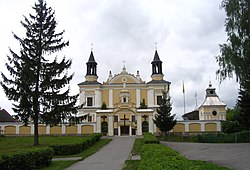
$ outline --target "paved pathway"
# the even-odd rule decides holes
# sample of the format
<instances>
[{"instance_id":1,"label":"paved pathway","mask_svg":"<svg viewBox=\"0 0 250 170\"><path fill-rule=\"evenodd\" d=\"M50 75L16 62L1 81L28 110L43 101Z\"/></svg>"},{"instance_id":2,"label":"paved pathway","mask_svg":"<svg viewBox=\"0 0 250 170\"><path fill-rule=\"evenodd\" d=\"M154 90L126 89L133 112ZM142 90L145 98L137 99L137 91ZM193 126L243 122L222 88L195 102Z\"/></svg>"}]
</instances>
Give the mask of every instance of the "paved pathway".
<instances>
[{"instance_id":1,"label":"paved pathway","mask_svg":"<svg viewBox=\"0 0 250 170\"><path fill-rule=\"evenodd\" d=\"M176 150L181 153L189 159L196 160L202 160L210 162L213 162L219 165L231 168L238 170L249 170L250 168L250 143L225 144L221 144L201 143L193 143L171 142L161 142L164 144Z\"/></svg>"},{"instance_id":2,"label":"paved pathway","mask_svg":"<svg viewBox=\"0 0 250 170\"><path fill-rule=\"evenodd\" d=\"M135 138L136 137L131 137L125 136L127 137L113 137L111 142L96 153L82 161L78 162L67 169L68 170L82 170L80 169L89 170L121 170L125 162L128 158L130 154Z\"/></svg>"}]
</instances>

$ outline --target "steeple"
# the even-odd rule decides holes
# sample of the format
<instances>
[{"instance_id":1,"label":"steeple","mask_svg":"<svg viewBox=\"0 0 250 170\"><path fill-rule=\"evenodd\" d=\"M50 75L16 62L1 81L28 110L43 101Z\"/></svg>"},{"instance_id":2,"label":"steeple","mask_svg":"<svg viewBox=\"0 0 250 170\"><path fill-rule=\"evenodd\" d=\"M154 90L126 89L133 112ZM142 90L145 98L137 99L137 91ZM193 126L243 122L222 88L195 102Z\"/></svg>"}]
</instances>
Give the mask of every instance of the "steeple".
<instances>
[{"instance_id":1,"label":"steeple","mask_svg":"<svg viewBox=\"0 0 250 170\"><path fill-rule=\"evenodd\" d=\"M154 58L152 62L151 61L152 69L152 76L151 74L152 80L163 80L162 65L162 61L160 59L156 48Z\"/></svg>"},{"instance_id":2,"label":"steeple","mask_svg":"<svg viewBox=\"0 0 250 170\"><path fill-rule=\"evenodd\" d=\"M87 67L87 72L85 77L86 79L86 81L97 81L98 76L97 75L97 64L94 58L93 51L91 50L90 56L88 62L86 63Z\"/></svg>"}]
</instances>

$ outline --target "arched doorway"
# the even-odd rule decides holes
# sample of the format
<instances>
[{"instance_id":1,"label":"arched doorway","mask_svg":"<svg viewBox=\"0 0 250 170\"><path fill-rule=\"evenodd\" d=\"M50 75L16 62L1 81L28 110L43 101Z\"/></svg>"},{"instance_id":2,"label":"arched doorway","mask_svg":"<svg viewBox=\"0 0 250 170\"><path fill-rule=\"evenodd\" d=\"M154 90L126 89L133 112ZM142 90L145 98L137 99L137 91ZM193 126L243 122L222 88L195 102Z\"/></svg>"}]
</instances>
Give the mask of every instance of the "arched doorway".
<instances>
[{"instance_id":1,"label":"arched doorway","mask_svg":"<svg viewBox=\"0 0 250 170\"><path fill-rule=\"evenodd\" d=\"M147 121L143 121L142 124L142 132L144 133L145 132L149 132L149 128L148 123Z\"/></svg>"},{"instance_id":2,"label":"arched doorway","mask_svg":"<svg viewBox=\"0 0 250 170\"><path fill-rule=\"evenodd\" d=\"M105 121L101 123L101 132L104 136L105 135L108 133L108 123Z\"/></svg>"}]
</instances>

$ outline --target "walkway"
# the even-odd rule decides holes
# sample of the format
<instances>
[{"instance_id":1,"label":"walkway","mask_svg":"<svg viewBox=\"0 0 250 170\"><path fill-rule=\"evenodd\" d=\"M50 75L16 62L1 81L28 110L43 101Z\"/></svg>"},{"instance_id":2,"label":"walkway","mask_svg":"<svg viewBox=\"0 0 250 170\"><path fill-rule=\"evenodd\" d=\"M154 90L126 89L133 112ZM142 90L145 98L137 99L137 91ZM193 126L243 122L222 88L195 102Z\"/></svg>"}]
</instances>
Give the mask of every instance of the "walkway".
<instances>
[{"instance_id":1,"label":"walkway","mask_svg":"<svg viewBox=\"0 0 250 170\"><path fill-rule=\"evenodd\" d=\"M67 170L78 170L82 169L87 170L99 170L97 169L104 170L121 170L125 162L128 158L130 154L135 138L136 137L131 137L125 136L127 137L113 137L111 142L96 153L82 161L76 163L71 166L71 167L67 168Z\"/></svg>"},{"instance_id":2,"label":"walkway","mask_svg":"<svg viewBox=\"0 0 250 170\"><path fill-rule=\"evenodd\" d=\"M171 142L161 142L164 144L176 150L182 154L189 159L196 160L202 160L210 162L213 162L219 165L231 168L238 170L249 170L250 166L250 143L225 144L221 144L201 143L193 143Z\"/></svg>"}]
</instances>

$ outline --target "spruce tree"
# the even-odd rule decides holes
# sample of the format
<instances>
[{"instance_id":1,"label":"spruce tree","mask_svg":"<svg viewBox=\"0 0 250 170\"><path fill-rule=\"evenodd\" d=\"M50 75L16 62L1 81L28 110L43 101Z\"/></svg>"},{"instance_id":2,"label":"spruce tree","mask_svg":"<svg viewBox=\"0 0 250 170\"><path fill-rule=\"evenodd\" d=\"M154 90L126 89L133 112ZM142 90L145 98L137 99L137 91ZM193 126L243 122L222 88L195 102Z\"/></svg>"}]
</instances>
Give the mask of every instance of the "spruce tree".
<instances>
[{"instance_id":1,"label":"spruce tree","mask_svg":"<svg viewBox=\"0 0 250 170\"><path fill-rule=\"evenodd\" d=\"M20 116L23 121L27 124L29 120L32 120L34 124L34 145L39 145L38 134L38 124L40 120L48 124L56 124L60 123L61 119L77 112L77 108L75 106L78 95L69 96L69 82L72 80L73 74L68 75L67 69L68 70L73 62L64 58L58 61L57 57L53 57L52 54L61 50L65 47L69 45L69 41L64 41L63 36L64 31L56 32L57 23L54 16L55 14L51 7L47 7L46 1L40 0L35 4L33 8L36 12L33 14L29 14L29 17L24 17L24 21L21 21L21 24L24 28L26 33L23 38L18 36L13 33L14 37L20 44L20 53L17 53L10 49L10 55L7 56L8 60L6 66L10 74L11 79L3 73L1 73L3 79L0 83L9 99L14 101L13 110Z\"/></svg>"},{"instance_id":2,"label":"spruce tree","mask_svg":"<svg viewBox=\"0 0 250 170\"><path fill-rule=\"evenodd\" d=\"M162 100L159 108L157 108L157 113L155 117L154 122L158 128L159 128L161 132L165 132L164 133L167 138L167 132L171 130L175 126L176 122L177 122L175 118L175 114L173 115L171 115L172 105L170 99L165 91L161 92L163 93Z\"/></svg>"}]
</instances>

